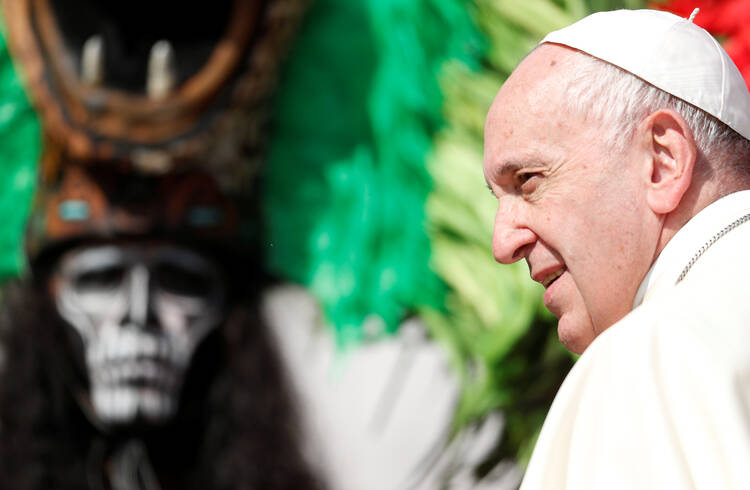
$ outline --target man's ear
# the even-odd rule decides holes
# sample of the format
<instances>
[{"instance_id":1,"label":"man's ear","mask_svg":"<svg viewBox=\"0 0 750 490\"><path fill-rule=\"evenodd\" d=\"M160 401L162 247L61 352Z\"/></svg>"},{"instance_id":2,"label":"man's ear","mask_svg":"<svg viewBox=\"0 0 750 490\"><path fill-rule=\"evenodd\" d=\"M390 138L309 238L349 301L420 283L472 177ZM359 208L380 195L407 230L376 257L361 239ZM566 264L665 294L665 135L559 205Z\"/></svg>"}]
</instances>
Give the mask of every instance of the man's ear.
<instances>
[{"instance_id":1,"label":"man's ear","mask_svg":"<svg viewBox=\"0 0 750 490\"><path fill-rule=\"evenodd\" d=\"M677 208L692 182L698 151L690 129L682 116L671 110L659 110L646 117L639 126L647 154L647 164L645 170L648 206L657 214L668 214Z\"/></svg>"}]
</instances>

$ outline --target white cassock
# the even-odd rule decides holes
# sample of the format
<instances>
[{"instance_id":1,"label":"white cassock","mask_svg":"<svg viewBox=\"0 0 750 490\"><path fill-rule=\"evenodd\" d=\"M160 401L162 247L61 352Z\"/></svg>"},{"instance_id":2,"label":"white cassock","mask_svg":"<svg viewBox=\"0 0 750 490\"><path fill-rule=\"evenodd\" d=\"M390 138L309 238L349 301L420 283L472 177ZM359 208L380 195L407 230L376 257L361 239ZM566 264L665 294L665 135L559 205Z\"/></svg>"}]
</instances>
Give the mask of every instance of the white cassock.
<instances>
[{"instance_id":1,"label":"white cassock","mask_svg":"<svg viewBox=\"0 0 750 490\"><path fill-rule=\"evenodd\" d=\"M656 489L750 489L750 190L724 197L698 213L669 242L648 273L637 294L632 312L597 338L582 355L557 394L540 435L522 485L521 490Z\"/></svg>"}]
</instances>

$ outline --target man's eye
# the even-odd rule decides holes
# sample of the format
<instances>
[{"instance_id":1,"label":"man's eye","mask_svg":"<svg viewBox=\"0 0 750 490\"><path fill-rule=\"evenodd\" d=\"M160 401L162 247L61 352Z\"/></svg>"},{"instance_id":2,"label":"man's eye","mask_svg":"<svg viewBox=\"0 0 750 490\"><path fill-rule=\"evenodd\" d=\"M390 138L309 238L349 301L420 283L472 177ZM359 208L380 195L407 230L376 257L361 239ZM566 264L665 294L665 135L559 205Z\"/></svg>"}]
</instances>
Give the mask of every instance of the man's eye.
<instances>
[{"instance_id":1,"label":"man's eye","mask_svg":"<svg viewBox=\"0 0 750 490\"><path fill-rule=\"evenodd\" d=\"M516 182L519 187L523 186L536 178L541 176L541 172L524 172L516 175Z\"/></svg>"}]
</instances>

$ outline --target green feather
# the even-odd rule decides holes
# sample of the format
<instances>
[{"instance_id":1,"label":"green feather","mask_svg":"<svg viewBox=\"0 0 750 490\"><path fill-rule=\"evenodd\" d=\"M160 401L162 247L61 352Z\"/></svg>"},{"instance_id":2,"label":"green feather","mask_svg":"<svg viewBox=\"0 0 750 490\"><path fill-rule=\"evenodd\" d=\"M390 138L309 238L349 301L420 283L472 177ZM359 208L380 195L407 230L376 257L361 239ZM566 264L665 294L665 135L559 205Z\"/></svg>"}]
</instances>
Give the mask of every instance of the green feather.
<instances>
[{"instance_id":1,"label":"green feather","mask_svg":"<svg viewBox=\"0 0 750 490\"><path fill-rule=\"evenodd\" d=\"M422 304L437 307L443 302L444 287L430 267L431 246L425 228L424 204L432 186L425 165L435 132L442 126L443 97L437 78L445 60L457 57L468 61L482 45L463 2L456 0L322 0L314 4L289 59L276 101L274 137L271 142L265 178L265 205L268 228L267 252L272 271L310 287L322 303L328 320L335 328L342 346L358 342L364 338L362 327L366 318L377 318L384 331L393 332L404 318Z\"/></svg>"},{"instance_id":2,"label":"green feather","mask_svg":"<svg viewBox=\"0 0 750 490\"><path fill-rule=\"evenodd\" d=\"M15 276L23 270L25 262L22 245L25 222L27 218L36 177L36 165L40 149L40 130L38 120L30 105L7 49L4 30L0 34L0 149L0 214L2 221L0 228L0 280Z\"/></svg>"}]
</instances>

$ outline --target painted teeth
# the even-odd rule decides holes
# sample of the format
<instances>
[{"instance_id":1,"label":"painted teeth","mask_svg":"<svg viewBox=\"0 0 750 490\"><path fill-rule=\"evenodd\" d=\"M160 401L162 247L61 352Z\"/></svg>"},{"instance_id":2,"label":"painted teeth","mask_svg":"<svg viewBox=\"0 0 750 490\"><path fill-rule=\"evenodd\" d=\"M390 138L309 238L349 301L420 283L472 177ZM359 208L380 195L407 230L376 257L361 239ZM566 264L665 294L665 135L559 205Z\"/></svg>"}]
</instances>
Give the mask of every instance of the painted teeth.
<instances>
[{"instance_id":1,"label":"painted teeth","mask_svg":"<svg viewBox=\"0 0 750 490\"><path fill-rule=\"evenodd\" d=\"M556 271L547 275L542 281L541 284L546 288L556 279L562 275L564 273L565 269L564 268Z\"/></svg>"},{"instance_id":2,"label":"painted teeth","mask_svg":"<svg viewBox=\"0 0 750 490\"><path fill-rule=\"evenodd\" d=\"M81 79L85 84L95 86L101 85L104 80L104 43L101 35L94 35L87 39L82 48L81 63Z\"/></svg>"},{"instance_id":3,"label":"painted teeth","mask_svg":"<svg viewBox=\"0 0 750 490\"><path fill-rule=\"evenodd\" d=\"M176 83L176 74L174 50L170 42L166 40L160 40L154 44L151 50L148 65L146 87L148 96L153 99L158 100L165 98L171 93Z\"/></svg>"}]
</instances>

